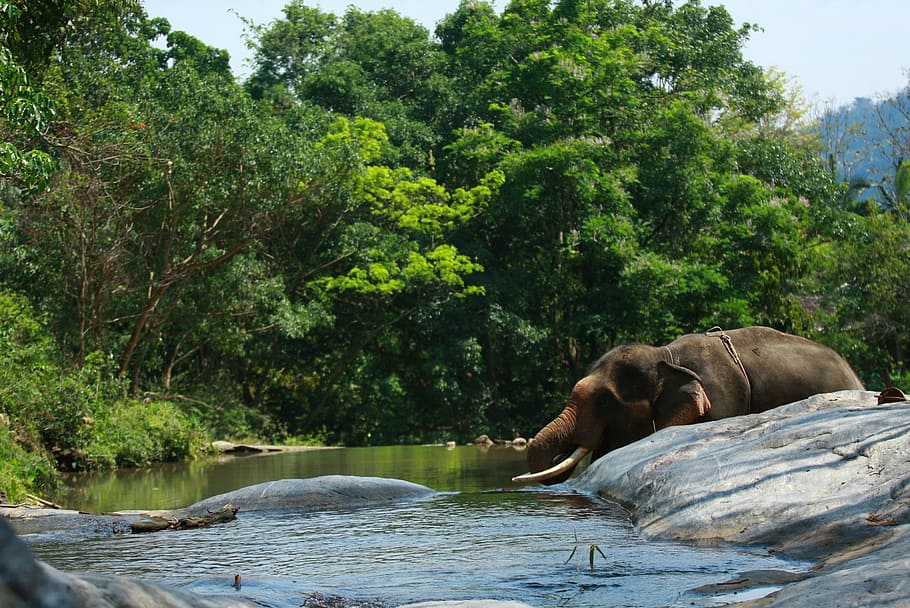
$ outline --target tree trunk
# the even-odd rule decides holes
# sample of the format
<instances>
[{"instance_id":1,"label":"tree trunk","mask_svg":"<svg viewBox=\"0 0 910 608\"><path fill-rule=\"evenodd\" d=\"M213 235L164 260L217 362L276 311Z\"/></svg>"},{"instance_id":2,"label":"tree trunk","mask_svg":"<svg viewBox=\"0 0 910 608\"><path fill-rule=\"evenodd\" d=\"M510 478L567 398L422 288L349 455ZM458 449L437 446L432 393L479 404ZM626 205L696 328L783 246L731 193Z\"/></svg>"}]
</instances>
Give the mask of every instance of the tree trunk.
<instances>
[{"instance_id":1,"label":"tree trunk","mask_svg":"<svg viewBox=\"0 0 910 608\"><path fill-rule=\"evenodd\" d=\"M234 520L238 509L230 503L220 509L201 516L183 518L170 520L158 517L153 517L135 522L130 525L131 533L140 533L155 532L169 529L178 530L205 527Z\"/></svg>"}]
</instances>

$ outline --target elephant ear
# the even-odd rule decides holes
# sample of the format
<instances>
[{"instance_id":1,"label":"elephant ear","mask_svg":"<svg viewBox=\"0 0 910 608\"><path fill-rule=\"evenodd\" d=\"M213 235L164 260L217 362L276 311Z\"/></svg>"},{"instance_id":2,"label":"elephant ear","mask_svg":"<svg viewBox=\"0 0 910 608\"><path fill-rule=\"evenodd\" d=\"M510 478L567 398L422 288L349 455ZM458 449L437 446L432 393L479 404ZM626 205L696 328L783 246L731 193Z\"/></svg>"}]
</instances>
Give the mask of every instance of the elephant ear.
<instances>
[{"instance_id":1,"label":"elephant ear","mask_svg":"<svg viewBox=\"0 0 910 608\"><path fill-rule=\"evenodd\" d=\"M711 404L700 377L692 370L682 366L664 362L660 362L657 367L662 380L662 389L654 405L653 412L655 429L660 429L670 426L691 424L706 416L711 408Z\"/></svg>"}]
</instances>

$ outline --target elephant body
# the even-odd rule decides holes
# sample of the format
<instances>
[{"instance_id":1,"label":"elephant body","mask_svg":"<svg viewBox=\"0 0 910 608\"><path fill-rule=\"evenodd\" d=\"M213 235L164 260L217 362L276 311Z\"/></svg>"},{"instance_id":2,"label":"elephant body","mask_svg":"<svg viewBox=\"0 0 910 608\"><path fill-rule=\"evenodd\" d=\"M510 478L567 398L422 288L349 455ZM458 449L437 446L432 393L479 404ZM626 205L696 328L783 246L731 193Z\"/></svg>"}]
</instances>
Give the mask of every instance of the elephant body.
<instances>
[{"instance_id":1,"label":"elephant body","mask_svg":"<svg viewBox=\"0 0 910 608\"><path fill-rule=\"evenodd\" d=\"M531 473L515 480L557 483L568 478L580 458L589 451L595 459L612 450L635 441L665 427L760 412L819 393L850 389L863 389L862 383L846 361L832 349L807 339L765 327L750 328L685 335L665 346L632 344L615 347L594 363L587 376L577 382L563 412L536 435L528 449L528 462Z\"/></svg>"}]
</instances>

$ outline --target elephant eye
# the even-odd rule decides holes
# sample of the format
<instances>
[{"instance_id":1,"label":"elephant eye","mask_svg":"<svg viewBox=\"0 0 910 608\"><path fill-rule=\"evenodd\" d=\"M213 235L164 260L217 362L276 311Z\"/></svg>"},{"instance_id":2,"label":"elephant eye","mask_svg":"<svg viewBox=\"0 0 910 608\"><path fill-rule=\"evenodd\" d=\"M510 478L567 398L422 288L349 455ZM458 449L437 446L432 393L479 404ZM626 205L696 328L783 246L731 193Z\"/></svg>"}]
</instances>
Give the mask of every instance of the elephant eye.
<instances>
[{"instance_id":1,"label":"elephant eye","mask_svg":"<svg viewBox=\"0 0 910 608\"><path fill-rule=\"evenodd\" d=\"M619 412L621 408L621 405L616 397L611 391L607 390L599 394L596 398L596 405L597 411L603 414L614 414Z\"/></svg>"}]
</instances>

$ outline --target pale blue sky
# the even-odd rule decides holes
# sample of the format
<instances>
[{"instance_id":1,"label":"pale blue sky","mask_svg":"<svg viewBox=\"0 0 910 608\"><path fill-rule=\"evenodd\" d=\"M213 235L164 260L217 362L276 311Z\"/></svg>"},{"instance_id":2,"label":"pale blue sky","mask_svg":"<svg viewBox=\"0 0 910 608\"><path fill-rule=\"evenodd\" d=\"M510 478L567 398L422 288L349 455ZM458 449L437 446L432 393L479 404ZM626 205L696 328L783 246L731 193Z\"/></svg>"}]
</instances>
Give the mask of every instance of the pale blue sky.
<instances>
[{"instance_id":1,"label":"pale blue sky","mask_svg":"<svg viewBox=\"0 0 910 608\"><path fill-rule=\"evenodd\" d=\"M747 22L760 24L765 31L755 33L745 50L746 58L761 66L779 68L802 87L805 97L813 103L847 103L855 97L881 98L907 86L910 63L910 37L906 28L910 22L910 0L702 0L704 5L724 4L737 24ZM286 0L145 0L144 5L149 15L166 17L174 29L184 30L210 45L228 50L235 74L242 76L250 72L243 61L248 55L242 36L244 26L237 13L261 25L281 17ZM350 4L367 11L391 8L433 30L436 22L457 8L460 0L315 0L309 4L341 16ZM493 4L499 11L507 4L507 0L496 0Z\"/></svg>"}]
</instances>

